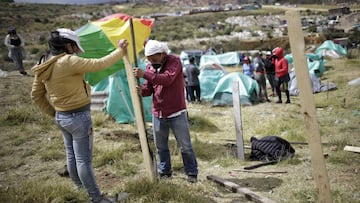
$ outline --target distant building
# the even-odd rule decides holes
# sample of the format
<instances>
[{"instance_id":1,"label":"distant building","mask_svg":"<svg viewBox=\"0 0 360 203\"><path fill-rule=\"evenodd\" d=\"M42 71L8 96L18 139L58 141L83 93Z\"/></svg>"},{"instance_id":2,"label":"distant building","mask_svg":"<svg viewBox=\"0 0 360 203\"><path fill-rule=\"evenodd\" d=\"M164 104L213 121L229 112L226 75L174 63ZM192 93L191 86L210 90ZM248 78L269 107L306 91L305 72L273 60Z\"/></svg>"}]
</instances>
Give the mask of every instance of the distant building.
<instances>
[{"instance_id":1,"label":"distant building","mask_svg":"<svg viewBox=\"0 0 360 203\"><path fill-rule=\"evenodd\" d=\"M349 7L342 7L340 8L330 9L328 10L329 16L341 16L345 14L350 14L351 12Z\"/></svg>"}]
</instances>

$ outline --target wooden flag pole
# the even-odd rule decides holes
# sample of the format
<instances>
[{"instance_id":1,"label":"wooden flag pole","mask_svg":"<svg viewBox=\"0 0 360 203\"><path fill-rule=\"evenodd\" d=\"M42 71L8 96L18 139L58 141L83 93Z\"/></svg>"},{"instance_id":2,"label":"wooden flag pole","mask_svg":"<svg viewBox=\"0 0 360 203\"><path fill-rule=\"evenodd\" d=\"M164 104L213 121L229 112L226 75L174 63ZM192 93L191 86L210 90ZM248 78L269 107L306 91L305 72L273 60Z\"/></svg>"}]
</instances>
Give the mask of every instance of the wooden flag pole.
<instances>
[{"instance_id":1,"label":"wooden flag pole","mask_svg":"<svg viewBox=\"0 0 360 203\"><path fill-rule=\"evenodd\" d=\"M137 57L136 46L135 36L134 31L133 20L131 17L129 20L130 32L131 32L132 48L133 46L132 52L133 50L134 66L137 67L138 67ZM140 94L139 96L139 100L140 100L142 116L144 120L144 124L145 122L143 107L142 98ZM142 85L140 83L140 79L138 78L136 78L136 82L137 86L138 86Z\"/></svg>"},{"instance_id":2,"label":"wooden flag pole","mask_svg":"<svg viewBox=\"0 0 360 203\"><path fill-rule=\"evenodd\" d=\"M136 124L138 131L139 136L143 155L145 164L146 171L151 179L154 179L156 175L156 170L154 166L156 165L156 161L150 148L148 142L147 138L146 127L143 108L142 99L141 95L139 95L136 86L141 86L140 81L137 77L135 82L135 77L133 73L133 69L128 55L124 55L124 61L130 92L133 105L135 113L136 120ZM133 50L132 48L133 54L135 67L138 67L137 58L136 45L133 25L132 18L129 19L130 27L132 44Z\"/></svg>"},{"instance_id":3,"label":"wooden flag pole","mask_svg":"<svg viewBox=\"0 0 360 203\"><path fill-rule=\"evenodd\" d=\"M124 63L130 91L132 101L134 109L136 120L136 124L138 131L140 142L144 160L146 171L149 177L153 180L155 176L154 175L153 171L154 171L152 162L152 158L150 153L150 149L147 141L146 130L142 112L141 111L142 107L136 87L135 76L134 77L132 66L130 61L128 55L124 55Z\"/></svg>"},{"instance_id":4,"label":"wooden flag pole","mask_svg":"<svg viewBox=\"0 0 360 203\"><path fill-rule=\"evenodd\" d=\"M314 98L311 86L307 61L305 55L305 45L303 32L301 27L300 16L299 12L295 10L288 10L286 14L291 51L293 55L295 70L300 92L300 97L302 112L304 116L306 130L307 132L311 158L311 163L313 170L313 174L319 194L319 203L331 203L332 200L329 182L321 143L320 132L316 115Z\"/></svg>"}]
</instances>

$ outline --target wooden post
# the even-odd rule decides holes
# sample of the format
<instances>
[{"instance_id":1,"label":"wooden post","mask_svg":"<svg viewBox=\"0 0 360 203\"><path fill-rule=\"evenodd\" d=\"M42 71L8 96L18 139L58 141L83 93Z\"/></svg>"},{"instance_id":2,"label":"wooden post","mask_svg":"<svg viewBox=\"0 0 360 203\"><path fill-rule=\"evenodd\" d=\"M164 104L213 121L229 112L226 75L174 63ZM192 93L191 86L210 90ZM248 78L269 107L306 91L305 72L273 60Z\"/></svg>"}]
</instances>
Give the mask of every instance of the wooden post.
<instances>
[{"instance_id":1,"label":"wooden post","mask_svg":"<svg viewBox=\"0 0 360 203\"><path fill-rule=\"evenodd\" d=\"M276 201L274 201L263 196L250 190L247 188L241 187L238 185L232 182L226 180L217 176L211 175L210 175L206 177L208 178L206 179L212 180L217 183L232 191L237 193L242 194L248 199L253 201L257 203L276 203Z\"/></svg>"},{"instance_id":2,"label":"wooden post","mask_svg":"<svg viewBox=\"0 0 360 203\"><path fill-rule=\"evenodd\" d=\"M139 137L145 165L146 171L148 175L152 180L155 178L154 173L154 168L152 162L152 158L150 154L149 147L147 142L146 131L144 120L142 112L142 108L139 96L137 92L136 85L135 77L133 73L133 69L130 61L128 55L125 55L123 59L126 71L131 97L134 109L136 120L136 124L138 131Z\"/></svg>"},{"instance_id":3,"label":"wooden post","mask_svg":"<svg viewBox=\"0 0 360 203\"><path fill-rule=\"evenodd\" d=\"M308 66L305 54L305 45L303 32L301 27L300 16L299 12L295 10L288 10L286 14L291 51L293 55L295 70L300 93L301 109L304 118L306 130L308 135L308 139L311 158L311 162L313 170L313 174L319 194L319 203L331 203L332 200L330 188L322 147L318 122L316 116L315 103L310 81Z\"/></svg>"},{"instance_id":4,"label":"wooden post","mask_svg":"<svg viewBox=\"0 0 360 203\"><path fill-rule=\"evenodd\" d=\"M235 123L236 134L237 154L238 158L242 160L245 160L244 151L243 137L242 130L241 110L240 98L239 89L239 81L234 81L232 87L233 104Z\"/></svg>"}]
</instances>

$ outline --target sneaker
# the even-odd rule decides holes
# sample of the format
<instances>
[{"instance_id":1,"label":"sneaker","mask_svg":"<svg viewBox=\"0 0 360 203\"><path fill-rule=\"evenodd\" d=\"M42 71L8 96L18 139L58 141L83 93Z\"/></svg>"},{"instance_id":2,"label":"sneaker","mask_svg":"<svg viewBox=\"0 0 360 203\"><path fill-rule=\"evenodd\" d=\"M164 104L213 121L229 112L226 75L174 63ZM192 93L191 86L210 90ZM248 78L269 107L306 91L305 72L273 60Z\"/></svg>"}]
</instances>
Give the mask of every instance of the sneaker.
<instances>
[{"instance_id":1,"label":"sneaker","mask_svg":"<svg viewBox=\"0 0 360 203\"><path fill-rule=\"evenodd\" d=\"M279 100L275 103L282 103L282 100Z\"/></svg>"},{"instance_id":2,"label":"sneaker","mask_svg":"<svg viewBox=\"0 0 360 203\"><path fill-rule=\"evenodd\" d=\"M188 175L188 177L187 181L190 183L196 183L197 181L197 175Z\"/></svg>"},{"instance_id":3,"label":"sneaker","mask_svg":"<svg viewBox=\"0 0 360 203\"><path fill-rule=\"evenodd\" d=\"M291 103L289 99L287 99L285 103Z\"/></svg>"}]
</instances>

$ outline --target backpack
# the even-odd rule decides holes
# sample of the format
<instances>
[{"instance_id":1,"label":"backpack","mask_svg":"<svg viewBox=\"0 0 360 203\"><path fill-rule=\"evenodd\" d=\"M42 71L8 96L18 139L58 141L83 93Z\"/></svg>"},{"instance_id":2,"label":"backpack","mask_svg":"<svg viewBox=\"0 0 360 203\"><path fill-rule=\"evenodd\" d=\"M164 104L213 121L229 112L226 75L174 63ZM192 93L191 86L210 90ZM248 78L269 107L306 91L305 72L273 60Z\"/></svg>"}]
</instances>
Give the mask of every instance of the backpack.
<instances>
[{"instance_id":1,"label":"backpack","mask_svg":"<svg viewBox=\"0 0 360 203\"><path fill-rule=\"evenodd\" d=\"M250 158L253 159L263 161L278 161L293 157L295 155L295 151L288 141L276 136L267 136L260 139L254 138L256 137L251 137L250 141L251 143L251 153Z\"/></svg>"}]
</instances>

